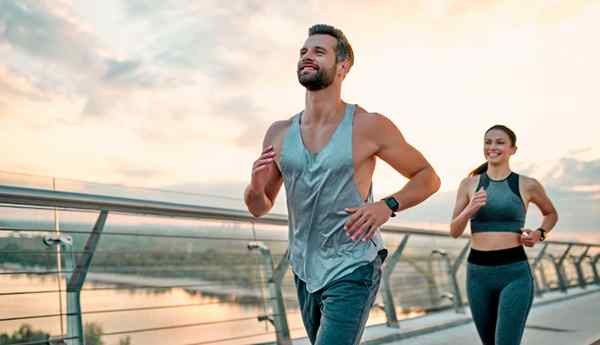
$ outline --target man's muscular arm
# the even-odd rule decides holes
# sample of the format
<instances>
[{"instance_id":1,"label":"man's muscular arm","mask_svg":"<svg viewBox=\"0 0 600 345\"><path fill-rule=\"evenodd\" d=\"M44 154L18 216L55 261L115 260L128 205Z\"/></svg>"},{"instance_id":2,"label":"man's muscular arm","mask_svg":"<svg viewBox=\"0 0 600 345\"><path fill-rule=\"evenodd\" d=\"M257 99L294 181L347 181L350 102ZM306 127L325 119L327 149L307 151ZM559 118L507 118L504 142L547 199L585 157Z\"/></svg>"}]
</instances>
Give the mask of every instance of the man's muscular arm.
<instances>
[{"instance_id":1,"label":"man's muscular arm","mask_svg":"<svg viewBox=\"0 0 600 345\"><path fill-rule=\"evenodd\" d=\"M375 136L379 148L377 154L377 156L384 160L398 172L409 180L401 190L392 195L397 199L400 204L399 210L407 209L420 203L436 192L440 187L441 184L440 179L432 167L422 154L407 142L399 130L392 121L382 115L378 115L377 123L378 131L381 135Z\"/></svg>"},{"instance_id":2,"label":"man's muscular arm","mask_svg":"<svg viewBox=\"0 0 600 345\"><path fill-rule=\"evenodd\" d=\"M420 152L408 144L398 129L391 120L382 115L373 114L374 118L369 121L369 138L377 145L376 155L385 161L398 172L409 180L403 188L392 195L400 204L399 210L403 210L421 203L439 189L441 183L437 174ZM371 238L375 231L390 218L391 212L384 202L380 201L375 203L366 205L357 209L347 209L353 214L347 224L347 230L353 239L363 238L367 240Z\"/></svg>"},{"instance_id":3,"label":"man's muscular arm","mask_svg":"<svg viewBox=\"0 0 600 345\"><path fill-rule=\"evenodd\" d=\"M250 184L245 188L244 199L247 207L250 213L257 217L259 217L269 212L272 208L283 181L282 176L275 162L278 154L274 146L276 145L277 139L284 127L284 122L275 122L268 130L263 141L263 150L259 158L253 164Z\"/></svg>"}]
</instances>

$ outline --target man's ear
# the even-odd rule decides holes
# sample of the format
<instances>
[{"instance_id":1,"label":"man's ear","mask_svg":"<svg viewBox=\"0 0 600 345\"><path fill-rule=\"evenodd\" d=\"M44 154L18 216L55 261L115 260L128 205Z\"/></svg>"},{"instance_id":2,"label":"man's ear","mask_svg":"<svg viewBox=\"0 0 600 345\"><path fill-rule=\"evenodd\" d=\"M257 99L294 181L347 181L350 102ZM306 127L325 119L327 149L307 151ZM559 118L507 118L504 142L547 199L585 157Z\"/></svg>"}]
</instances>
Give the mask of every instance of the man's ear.
<instances>
[{"instance_id":1,"label":"man's ear","mask_svg":"<svg viewBox=\"0 0 600 345\"><path fill-rule=\"evenodd\" d=\"M350 67L349 61L347 60L345 60L338 63L338 70L344 77L347 73L348 74Z\"/></svg>"}]
</instances>

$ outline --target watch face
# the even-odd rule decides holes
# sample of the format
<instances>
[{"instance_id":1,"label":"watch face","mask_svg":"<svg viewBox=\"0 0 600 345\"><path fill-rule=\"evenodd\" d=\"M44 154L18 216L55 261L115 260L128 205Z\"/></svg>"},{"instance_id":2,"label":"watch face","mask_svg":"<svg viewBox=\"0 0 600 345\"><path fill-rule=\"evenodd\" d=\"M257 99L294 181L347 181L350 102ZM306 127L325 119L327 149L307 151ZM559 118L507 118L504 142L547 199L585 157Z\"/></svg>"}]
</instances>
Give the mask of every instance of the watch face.
<instances>
[{"instance_id":1,"label":"watch face","mask_svg":"<svg viewBox=\"0 0 600 345\"><path fill-rule=\"evenodd\" d=\"M391 197L385 199L386 203L391 209L395 211L398 209L399 205L399 204L395 198Z\"/></svg>"}]
</instances>

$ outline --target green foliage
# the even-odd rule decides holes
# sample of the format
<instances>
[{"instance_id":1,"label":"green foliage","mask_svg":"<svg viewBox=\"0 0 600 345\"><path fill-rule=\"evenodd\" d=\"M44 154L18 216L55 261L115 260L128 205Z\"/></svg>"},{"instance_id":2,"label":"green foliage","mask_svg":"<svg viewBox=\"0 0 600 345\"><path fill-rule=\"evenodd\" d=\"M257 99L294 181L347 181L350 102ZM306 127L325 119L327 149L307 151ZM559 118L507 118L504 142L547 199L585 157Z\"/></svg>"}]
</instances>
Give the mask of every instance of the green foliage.
<instances>
[{"instance_id":1,"label":"green foliage","mask_svg":"<svg viewBox=\"0 0 600 345\"><path fill-rule=\"evenodd\" d=\"M120 338L119 340L119 344L117 345L131 345L131 340L129 336L128 336L124 338Z\"/></svg>"},{"instance_id":2,"label":"green foliage","mask_svg":"<svg viewBox=\"0 0 600 345\"><path fill-rule=\"evenodd\" d=\"M95 323L86 323L84 327L84 336L86 345L105 345L101 338L103 331L101 326Z\"/></svg>"},{"instance_id":3,"label":"green foliage","mask_svg":"<svg viewBox=\"0 0 600 345\"><path fill-rule=\"evenodd\" d=\"M7 345L20 343L27 342L43 341L49 339L49 334L41 331L37 331L32 328L29 324L22 324L18 330L12 333L12 335L6 334L0 334L0 345Z\"/></svg>"},{"instance_id":4,"label":"green foliage","mask_svg":"<svg viewBox=\"0 0 600 345\"><path fill-rule=\"evenodd\" d=\"M127 239L125 249L123 241L109 241L114 238L106 237L101 240L101 246L94 255L90 271L97 272L128 274L145 277L197 279L227 283L248 287L255 287L258 274L258 263L263 261L256 259L256 255L245 251L233 251L229 248L197 248L191 247L187 250L180 249L183 243L180 239L142 238ZM0 240L0 264L17 264L27 267L41 267L45 270L56 270L56 251L52 248L48 248L41 244L41 237L7 237ZM88 235L73 234L75 259L79 256ZM198 241L197 245L203 245Z\"/></svg>"},{"instance_id":5,"label":"green foliage","mask_svg":"<svg viewBox=\"0 0 600 345\"><path fill-rule=\"evenodd\" d=\"M39 345L50 345L49 341L50 335L45 332L33 329L31 325L27 324L22 324L19 329L11 334L4 333L0 334L0 345L7 345L32 342L39 342ZM101 326L98 324L92 322L90 323L86 323L84 327L84 336L86 345L105 345L102 339L103 330ZM131 345L131 338L128 336L119 339L118 345Z\"/></svg>"}]
</instances>

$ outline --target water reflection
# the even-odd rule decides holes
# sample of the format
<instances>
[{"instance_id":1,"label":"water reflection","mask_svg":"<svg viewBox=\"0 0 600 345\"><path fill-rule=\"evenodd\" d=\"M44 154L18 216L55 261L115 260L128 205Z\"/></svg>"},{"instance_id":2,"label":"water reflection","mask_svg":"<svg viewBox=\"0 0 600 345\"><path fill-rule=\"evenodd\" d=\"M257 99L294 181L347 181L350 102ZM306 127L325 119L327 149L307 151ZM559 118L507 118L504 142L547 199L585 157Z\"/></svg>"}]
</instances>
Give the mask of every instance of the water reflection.
<instances>
[{"instance_id":1,"label":"water reflection","mask_svg":"<svg viewBox=\"0 0 600 345\"><path fill-rule=\"evenodd\" d=\"M89 283L81 294L81 299L84 323L92 322L100 325L105 333L116 333L157 328L174 327L170 329L131 333L131 344L183 344L222 339L230 335L242 336L272 332L271 327L256 320L256 316L265 312L259 300L237 299L233 296L206 295L200 292L180 288L122 289L111 289L126 286L122 285L98 284ZM1 321L0 326L1 333L12 333L24 323L29 323L34 328L57 336L65 328L64 317L54 316L65 312L65 306L60 306L59 292L48 293L26 294L0 297L0 303L3 307L0 315L0 319L45 315L49 317L23 320ZM15 276L1 275L0 283L4 292L57 290L56 280L35 276ZM104 336L106 345L118 344L119 335ZM135 310L135 308L158 307L152 310ZM272 335L266 335L265 340L273 339ZM120 312L106 312L117 308ZM228 345L241 342L223 342ZM64 289L61 298L64 305Z\"/></svg>"}]
</instances>

